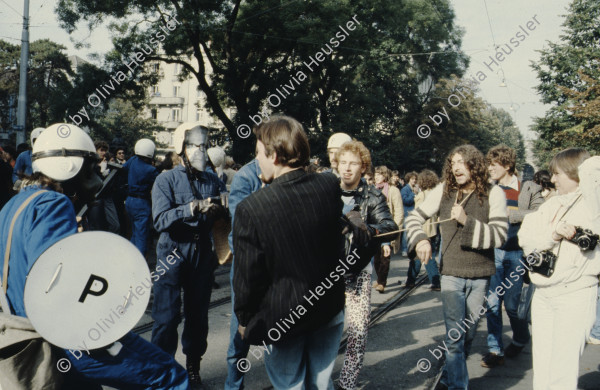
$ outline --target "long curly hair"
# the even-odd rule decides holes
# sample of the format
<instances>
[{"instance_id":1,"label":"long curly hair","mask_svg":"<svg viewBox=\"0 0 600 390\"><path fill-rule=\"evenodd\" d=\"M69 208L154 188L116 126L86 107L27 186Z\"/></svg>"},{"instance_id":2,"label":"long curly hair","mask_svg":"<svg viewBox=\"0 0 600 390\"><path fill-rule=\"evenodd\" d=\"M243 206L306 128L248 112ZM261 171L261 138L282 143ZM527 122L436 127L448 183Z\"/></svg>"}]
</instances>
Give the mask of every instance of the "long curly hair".
<instances>
[{"instance_id":1,"label":"long curly hair","mask_svg":"<svg viewBox=\"0 0 600 390\"><path fill-rule=\"evenodd\" d=\"M480 202L489 195L489 179L488 166L484 156L475 146L467 144L458 146L452 150L446 159L443 171L443 176L445 183L444 190L444 194L447 198L451 191L459 191L459 186L454 176L451 163L453 157L457 154L461 155L469 171L471 177L471 181L476 185L474 191L477 195Z\"/></svg>"}]
</instances>

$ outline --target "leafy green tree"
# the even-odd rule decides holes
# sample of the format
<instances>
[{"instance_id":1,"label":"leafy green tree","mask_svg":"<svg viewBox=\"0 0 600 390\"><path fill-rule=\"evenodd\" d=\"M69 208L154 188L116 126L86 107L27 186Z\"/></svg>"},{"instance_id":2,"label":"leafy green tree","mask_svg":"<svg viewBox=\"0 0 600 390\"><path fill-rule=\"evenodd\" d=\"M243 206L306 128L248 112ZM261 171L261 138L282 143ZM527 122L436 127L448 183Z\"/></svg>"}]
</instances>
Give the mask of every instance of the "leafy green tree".
<instances>
[{"instance_id":1,"label":"leafy green tree","mask_svg":"<svg viewBox=\"0 0 600 390\"><path fill-rule=\"evenodd\" d=\"M95 139L103 139L110 143L114 138L120 138L127 149L127 155L133 154L133 148L136 142L141 138L147 138L154 139L153 132L158 131L164 131L164 127L157 124L155 120L145 118L140 114L140 110L133 105L130 101L119 98L115 98L110 101L108 108L99 119L95 128L90 135Z\"/></svg>"},{"instance_id":2,"label":"leafy green tree","mask_svg":"<svg viewBox=\"0 0 600 390\"><path fill-rule=\"evenodd\" d=\"M463 73L467 63L466 56L460 52L461 32L453 25L454 15L448 0L435 0L427 2L404 2L377 0L314 1L238 0L227 1L215 0L109 0L101 2L88 0L60 0L56 10L64 27L71 32L82 18L92 24L107 17L115 18L112 28L115 33L115 64L143 48L152 39L159 39L145 59L181 64L184 70L180 77L195 77L206 96L207 107L223 124L233 142L233 154L237 161L244 161L254 148L254 140L240 138L235 130L242 124L253 125L250 115L257 119L281 112L294 116L307 126L315 154L323 153L328 136L335 131L345 131L365 141L384 133L388 140L407 132L413 138L414 112L422 107L418 89L424 81ZM234 107L236 114L230 118L226 113L226 107ZM309 65L321 50L323 58ZM158 34L165 34L170 25L169 34L160 41ZM402 153L399 144L394 154Z\"/></svg>"},{"instance_id":3,"label":"leafy green tree","mask_svg":"<svg viewBox=\"0 0 600 390\"><path fill-rule=\"evenodd\" d=\"M597 107L598 89L598 80L600 80L600 3L595 0L574 0L569 7L563 26L564 30L559 43L549 43L549 47L541 51L540 61L531 65L537 73L540 84L537 88L541 95L544 103L553 105L544 116L536 119L533 130L539 133L539 139L535 144L534 152L540 166L544 166L556 152L570 146L584 147L591 151L600 152L600 139L597 126L600 120L590 110L590 105Z\"/></svg>"},{"instance_id":4,"label":"leafy green tree","mask_svg":"<svg viewBox=\"0 0 600 390\"><path fill-rule=\"evenodd\" d=\"M28 100L26 128L30 131L33 127L45 127L52 123L63 120L68 95L72 88L70 79L74 73L71 68L71 64L65 52L66 47L46 39L33 41L30 46L30 58L28 70L28 81L27 88ZM0 68L3 69L0 74L0 110L1 124L3 128L11 128L14 123L9 123L8 111L15 110L19 86L19 73L20 47L0 40Z\"/></svg>"}]
</instances>

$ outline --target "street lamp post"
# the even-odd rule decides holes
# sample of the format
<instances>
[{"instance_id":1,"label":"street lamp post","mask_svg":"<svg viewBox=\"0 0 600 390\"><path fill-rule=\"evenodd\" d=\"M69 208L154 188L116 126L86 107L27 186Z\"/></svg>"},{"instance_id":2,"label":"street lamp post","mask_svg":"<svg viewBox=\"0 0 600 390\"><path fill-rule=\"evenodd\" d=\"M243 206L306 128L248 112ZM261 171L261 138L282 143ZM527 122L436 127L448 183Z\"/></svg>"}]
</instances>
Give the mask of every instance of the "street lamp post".
<instances>
[{"instance_id":1,"label":"street lamp post","mask_svg":"<svg viewBox=\"0 0 600 390\"><path fill-rule=\"evenodd\" d=\"M16 133L16 144L24 143L25 142L27 102L27 75L29 55L29 5L29 0L24 0L23 27L22 34L20 66L19 91L18 101L17 122L18 129Z\"/></svg>"}]
</instances>

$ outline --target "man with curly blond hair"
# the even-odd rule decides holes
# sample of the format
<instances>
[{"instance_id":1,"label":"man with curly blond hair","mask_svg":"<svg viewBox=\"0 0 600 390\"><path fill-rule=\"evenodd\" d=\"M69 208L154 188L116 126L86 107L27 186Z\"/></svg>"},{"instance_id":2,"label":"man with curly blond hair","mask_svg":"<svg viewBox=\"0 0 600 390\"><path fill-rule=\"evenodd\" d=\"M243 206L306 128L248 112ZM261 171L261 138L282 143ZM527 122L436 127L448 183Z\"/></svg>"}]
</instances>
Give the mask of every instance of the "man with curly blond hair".
<instances>
[{"instance_id":1,"label":"man with curly blond hair","mask_svg":"<svg viewBox=\"0 0 600 390\"><path fill-rule=\"evenodd\" d=\"M507 236L507 223L506 200L501 188L488 184L488 168L483 154L472 145L462 145L453 149L446 160L443 173L444 181L435 187L420 206L410 213L406 221L410 252L415 251L419 259L426 265L431 258L432 248L423 226L427 219L439 213L442 241L441 292L446 330L445 342L446 359L440 383L436 389L468 389L468 375L466 362L480 317L485 313L484 300L491 276L495 274L494 249L503 246Z\"/></svg>"},{"instance_id":2,"label":"man with curly blond hair","mask_svg":"<svg viewBox=\"0 0 600 390\"><path fill-rule=\"evenodd\" d=\"M389 210L386 198L379 190L361 180L361 176L371 167L371 157L369 151L360 141L350 141L341 145L335 156L338 163L338 169L341 179L343 212L350 221L359 221L365 225L366 239L350 233L345 234L345 255L357 250L360 259L371 259L381 248L382 242L393 240L395 235L387 235L384 239L374 238L376 234L390 232L398 229ZM369 261L364 268L356 273L346 274L346 303L348 332L348 342L343 365L338 382L338 389L352 390L356 387L357 379L363 363L370 314L371 284L372 265Z\"/></svg>"}]
</instances>

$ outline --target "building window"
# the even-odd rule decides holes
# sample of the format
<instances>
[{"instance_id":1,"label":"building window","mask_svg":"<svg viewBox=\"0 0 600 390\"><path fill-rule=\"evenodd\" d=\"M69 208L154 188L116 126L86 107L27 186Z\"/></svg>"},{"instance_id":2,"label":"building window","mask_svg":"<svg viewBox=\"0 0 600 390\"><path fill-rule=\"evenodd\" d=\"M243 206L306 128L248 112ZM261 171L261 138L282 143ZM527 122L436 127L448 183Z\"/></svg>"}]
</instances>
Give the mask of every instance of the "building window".
<instances>
[{"instance_id":1,"label":"building window","mask_svg":"<svg viewBox=\"0 0 600 390\"><path fill-rule=\"evenodd\" d=\"M200 119L202 115L202 111L199 109L197 109L196 114L196 120L197 122L201 120Z\"/></svg>"},{"instance_id":2,"label":"building window","mask_svg":"<svg viewBox=\"0 0 600 390\"><path fill-rule=\"evenodd\" d=\"M174 66L174 75L179 75L181 68L181 64L177 63L175 63Z\"/></svg>"},{"instance_id":3,"label":"building window","mask_svg":"<svg viewBox=\"0 0 600 390\"><path fill-rule=\"evenodd\" d=\"M171 118L172 116L172 121L176 121L176 122L181 120L181 113L180 108L173 108L172 111Z\"/></svg>"},{"instance_id":4,"label":"building window","mask_svg":"<svg viewBox=\"0 0 600 390\"><path fill-rule=\"evenodd\" d=\"M179 97L180 91L180 86L173 86L173 96L178 97Z\"/></svg>"},{"instance_id":5,"label":"building window","mask_svg":"<svg viewBox=\"0 0 600 390\"><path fill-rule=\"evenodd\" d=\"M159 96L160 94L158 85L153 85L151 88L151 95L155 96Z\"/></svg>"},{"instance_id":6,"label":"building window","mask_svg":"<svg viewBox=\"0 0 600 390\"><path fill-rule=\"evenodd\" d=\"M151 69L153 73L158 74L160 69L160 64L158 63L154 63L151 65Z\"/></svg>"},{"instance_id":7,"label":"building window","mask_svg":"<svg viewBox=\"0 0 600 390\"><path fill-rule=\"evenodd\" d=\"M151 118L155 120L157 120L157 109L153 108L155 109L151 109Z\"/></svg>"}]
</instances>

